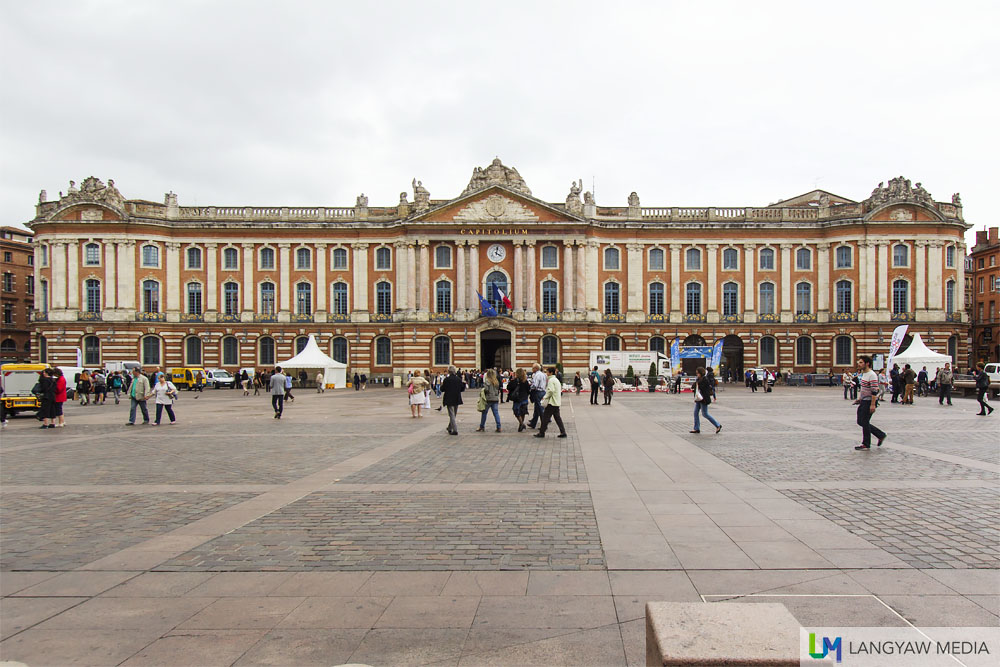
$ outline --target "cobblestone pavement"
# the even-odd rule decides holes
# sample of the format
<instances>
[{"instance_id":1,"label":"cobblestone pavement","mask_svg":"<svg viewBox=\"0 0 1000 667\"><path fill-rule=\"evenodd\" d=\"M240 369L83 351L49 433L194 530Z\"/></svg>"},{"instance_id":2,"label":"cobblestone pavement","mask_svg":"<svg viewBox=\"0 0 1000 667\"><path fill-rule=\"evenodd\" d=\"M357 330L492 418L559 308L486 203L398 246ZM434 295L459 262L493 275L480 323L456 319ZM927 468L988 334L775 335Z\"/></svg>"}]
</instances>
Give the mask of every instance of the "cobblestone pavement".
<instances>
[{"instance_id":1,"label":"cobblestone pavement","mask_svg":"<svg viewBox=\"0 0 1000 667\"><path fill-rule=\"evenodd\" d=\"M67 407L68 428L40 431L32 420L16 418L0 439L0 659L33 664L444 664L644 664L644 603L648 600L782 602L803 625L1000 625L1000 421L975 416L975 401L958 399L951 409L919 397L915 407L884 406L875 421L891 434L882 449L858 453L854 409L837 389L779 387L768 395L725 385L710 412L724 424L723 433L690 434L693 407L690 395L617 394L611 407L588 405L588 396L565 397L562 411L570 438L541 440L516 432L508 410L502 411L504 433L473 433L479 417L469 405L460 414L460 437L446 436L444 412L412 420L402 391L299 393L281 421L271 419L268 399L223 390L182 397L178 426L124 428L126 406Z\"/></svg>"}]
</instances>

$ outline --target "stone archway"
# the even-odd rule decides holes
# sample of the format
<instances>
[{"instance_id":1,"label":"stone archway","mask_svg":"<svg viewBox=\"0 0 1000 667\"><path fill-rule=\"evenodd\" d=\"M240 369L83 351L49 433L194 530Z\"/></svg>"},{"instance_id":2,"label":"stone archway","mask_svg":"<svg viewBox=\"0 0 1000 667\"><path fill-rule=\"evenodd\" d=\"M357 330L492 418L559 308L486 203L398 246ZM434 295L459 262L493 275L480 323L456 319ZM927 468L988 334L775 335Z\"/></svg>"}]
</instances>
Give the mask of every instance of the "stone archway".
<instances>
[{"instance_id":1,"label":"stone archway","mask_svg":"<svg viewBox=\"0 0 1000 667\"><path fill-rule=\"evenodd\" d=\"M720 369L720 373L727 377L731 377L734 372L736 373L735 382L741 377L744 369L744 344L741 338L733 333L724 337L723 341L722 356L722 369Z\"/></svg>"},{"instance_id":2,"label":"stone archway","mask_svg":"<svg viewBox=\"0 0 1000 667\"><path fill-rule=\"evenodd\" d=\"M512 332L502 328L490 328L479 332L479 353L477 358L480 369L498 368L502 369L512 367Z\"/></svg>"}]
</instances>

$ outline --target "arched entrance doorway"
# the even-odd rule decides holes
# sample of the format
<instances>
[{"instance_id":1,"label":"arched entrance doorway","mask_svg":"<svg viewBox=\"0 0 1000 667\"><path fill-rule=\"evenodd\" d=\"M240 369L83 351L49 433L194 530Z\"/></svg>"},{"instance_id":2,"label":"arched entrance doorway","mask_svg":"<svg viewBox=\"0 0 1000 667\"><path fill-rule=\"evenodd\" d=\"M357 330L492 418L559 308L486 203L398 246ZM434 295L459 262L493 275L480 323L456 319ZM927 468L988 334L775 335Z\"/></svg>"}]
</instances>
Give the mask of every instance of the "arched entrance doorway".
<instances>
[{"instance_id":1,"label":"arched entrance doorway","mask_svg":"<svg viewBox=\"0 0 1000 667\"><path fill-rule=\"evenodd\" d=\"M730 334L723 339L722 356L722 366L719 372L727 379L732 379L737 382L742 375L744 368L744 345L742 340L738 335Z\"/></svg>"},{"instance_id":2,"label":"arched entrance doorway","mask_svg":"<svg viewBox=\"0 0 1000 667\"><path fill-rule=\"evenodd\" d=\"M500 329L488 329L481 332L480 337L480 369L497 368L509 368L511 364L511 331Z\"/></svg>"},{"instance_id":3,"label":"arched entrance doorway","mask_svg":"<svg viewBox=\"0 0 1000 667\"><path fill-rule=\"evenodd\" d=\"M707 367L709 360L705 358L711 354L704 338L697 334L691 334L684 339L682 343L681 354L681 368L684 375L695 375L697 367Z\"/></svg>"}]
</instances>

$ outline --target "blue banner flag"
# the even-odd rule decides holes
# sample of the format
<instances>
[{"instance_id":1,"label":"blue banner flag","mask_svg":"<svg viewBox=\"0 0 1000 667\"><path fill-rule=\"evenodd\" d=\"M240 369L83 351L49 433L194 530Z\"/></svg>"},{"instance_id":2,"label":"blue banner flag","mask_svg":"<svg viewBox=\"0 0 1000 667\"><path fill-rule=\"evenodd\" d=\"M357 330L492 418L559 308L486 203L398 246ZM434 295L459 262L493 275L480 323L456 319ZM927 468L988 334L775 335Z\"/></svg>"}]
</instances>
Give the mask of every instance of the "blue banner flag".
<instances>
[{"instance_id":1,"label":"blue banner flag","mask_svg":"<svg viewBox=\"0 0 1000 667\"><path fill-rule=\"evenodd\" d=\"M676 337L671 344L670 349L670 362L674 373L680 372L680 356L679 341Z\"/></svg>"},{"instance_id":2,"label":"blue banner flag","mask_svg":"<svg viewBox=\"0 0 1000 667\"><path fill-rule=\"evenodd\" d=\"M495 317L499 315L498 314L495 308L477 291L477 295L479 299L481 307L481 314L487 316L491 316Z\"/></svg>"},{"instance_id":3,"label":"blue banner flag","mask_svg":"<svg viewBox=\"0 0 1000 667\"><path fill-rule=\"evenodd\" d=\"M721 362L723 342L720 338L714 345L712 351L711 360L711 364L716 370L717 373Z\"/></svg>"}]
</instances>

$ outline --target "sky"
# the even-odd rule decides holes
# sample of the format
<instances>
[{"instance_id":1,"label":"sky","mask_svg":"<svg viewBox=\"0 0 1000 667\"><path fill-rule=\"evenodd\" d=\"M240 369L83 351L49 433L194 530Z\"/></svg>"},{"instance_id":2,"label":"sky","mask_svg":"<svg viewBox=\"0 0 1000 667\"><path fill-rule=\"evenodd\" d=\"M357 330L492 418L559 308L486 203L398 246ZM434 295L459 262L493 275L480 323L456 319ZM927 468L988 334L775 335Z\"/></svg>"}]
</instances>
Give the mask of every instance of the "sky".
<instances>
[{"instance_id":1,"label":"sky","mask_svg":"<svg viewBox=\"0 0 1000 667\"><path fill-rule=\"evenodd\" d=\"M353 206L358 193L367 193L371 206L392 206L417 177L436 200L459 196L476 165L484 167L495 157L518 169L536 197L563 202L573 180L582 179L600 206L625 206L629 192L638 191L643 206L761 206L819 188L856 200L864 199L878 183L902 174L943 202L960 191L966 220L977 229L998 225L988 206L998 176L1000 84L1000 4L985 2L552 2L256 2L93 0L29 2L0 0L0 211L5 225L30 221L41 188L52 198L89 175L113 179L124 197L162 201L165 191L177 192L180 205Z\"/></svg>"}]
</instances>

